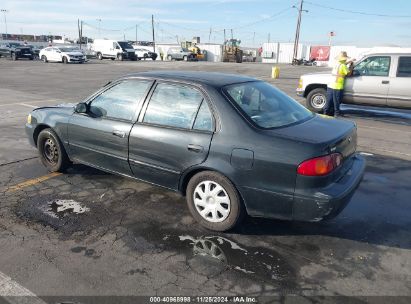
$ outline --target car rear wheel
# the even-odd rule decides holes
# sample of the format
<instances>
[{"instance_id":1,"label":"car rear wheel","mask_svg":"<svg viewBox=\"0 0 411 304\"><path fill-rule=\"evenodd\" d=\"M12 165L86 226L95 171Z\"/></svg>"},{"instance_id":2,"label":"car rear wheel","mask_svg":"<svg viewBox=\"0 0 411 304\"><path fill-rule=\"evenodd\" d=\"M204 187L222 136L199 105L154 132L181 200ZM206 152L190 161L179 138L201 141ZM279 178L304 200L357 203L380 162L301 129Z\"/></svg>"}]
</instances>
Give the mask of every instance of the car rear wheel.
<instances>
[{"instance_id":1,"label":"car rear wheel","mask_svg":"<svg viewBox=\"0 0 411 304\"><path fill-rule=\"evenodd\" d=\"M30 55L29 60L34 60L34 58L35 57L31 56Z\"/></svg>"},{"instance_id":2,"label":"car rear wheel","mask_svg":"<svg viewBox=\"0 0 411 304\"><path fill-rule=\"evenodd\" d=\"M168 61L172 61L172 56L170 55L168 55L167 58Z\"/></svg>"},{"instance_id":3,"label":"car rear wheel","mask_svg":"<svg viewBox=\"0 0 411 304\"><path fill-rule=\"evenodd\" d=\"M18 60L17 59L17 55L14 53L11 54L11 59L14 61Z\"/></svg>"},{"instance_id":4,"label":"car rear wheel","mask_svg":"<svg viewBox=\"0 0 411 304\"><path fill-rule=\"evenodd\" d=\"M41 58L41 60L45 63L49 62L48 61L46 56L44 54Z\"/></svg>"},{"instance_id":5,"label":"car rear wheel","mask_svg":"<svg viewBox=\"0 0 411 304\"><path fill-rule=\"evenodd\" d=\"M97 56L98 60L102 60L103 58L102 54L101 53L97 53Z\"/></svg>"},{"instance_id":6,"label":"car rear wheel","mask_svg":"<svg viewBox=\"0 0 411 304\"><path fill-rule=\"evenodd\" d=\"M118 54L117 57L117 58L119 61L123 61L123 59L124 59L122 54Z\"/></svg>"},{"instance_id":7,"label":"car rear wheel","mask_svg":"<svg viewBox=\"0 0 411 304\"><path fill-rule=\"evenodd\" d=\"M316 88L309 92L309 93L306 98L306 104L307 108L314 112L322 112L326 104L326 89L322 88Z\"/></svg>"},{"instance_id":8,"label":"car rear wheel","mask_svg":"<svg viewBox=\"0 0 411 304\"><path fill-rule=\"evenodd\" d=\"M187 56L183 56L183 60L186 61L188 61L188 57Z\"/></svg>"},{"instance_id":9,"label":"car rear wheel","mask_svg":"<svg viewBox=\"0 0 411 304\"><path fill-rule=\"evenodd\" d=\"M216 231L226 231L231 229L241 222L244 216L244 207L238 192L229 179L219 173L211 171L203 171L193 176L189 182L187 188L187 201L188 207L193 217L203 226L208 229Z\"/></svg>"},{"instance_id":10,"label":"car rear wheel","mask_svg":"<svg viewBox=\"0 0 411 304\"><path fill-rule=\"evenodd\" d=\"M70 165L70 161L64 148L58 137L55 132L51 129L48 128L41 131L38 137L37 141L37 145L39 153L40 158L44 166L51 172L63 171Z\"/></svg>"},{"instance_id":11,"label":"car rear wheel","mask_svg":"<svg viewBox=\"0 0 411 304\"><path fill-rule=\"evenodd\" d=\"M65 55L62 59L63 64L67 64L68 62L67 56L66 58Z\"/></svg>"}]
</instances>

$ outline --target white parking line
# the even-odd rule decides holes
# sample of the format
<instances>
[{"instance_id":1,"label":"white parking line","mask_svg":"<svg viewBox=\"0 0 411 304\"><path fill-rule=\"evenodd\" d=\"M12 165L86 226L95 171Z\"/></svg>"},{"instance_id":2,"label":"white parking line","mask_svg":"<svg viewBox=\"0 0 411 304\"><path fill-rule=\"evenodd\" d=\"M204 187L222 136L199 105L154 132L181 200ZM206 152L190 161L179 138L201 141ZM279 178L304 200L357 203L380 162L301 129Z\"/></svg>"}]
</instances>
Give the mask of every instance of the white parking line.
<instances>
[{"instance_id":1,"label":"white parking line","mask_svg":"<svg viewBox=\"0 0 411 304\"><path fill-rule=\"evenodd\" d=\"M48 304L39 298L33 293L29 290L19 284L6 275L0 272L0 296L5 300L11 304Z\"/></svg>"},{"instance_id":2,"label":"white parking line","mask_svg":"<svg viewBox=\"0 0 411 304\"><path fill-rule=\"evenodd\" d=\"M19 105L20 105L32 108L38 108L39 106L27 104L25 103L19 103Z\"/></svg>"},{"instance_id":3,"label":"white parking line","mask_svg":"<svg viewBox=\"0 0 411 304\"><path fill-rule=\"evenodd\" d=\"M20 105L25 104L27 105L33 103L47 103L52 102L57 103L59 102L55 99L50 99L48 100L29 101L22 101L24 102L19 101L14 103L0 104L0 108L1 106L5 106Z\"/></svg>"}]
</instances>

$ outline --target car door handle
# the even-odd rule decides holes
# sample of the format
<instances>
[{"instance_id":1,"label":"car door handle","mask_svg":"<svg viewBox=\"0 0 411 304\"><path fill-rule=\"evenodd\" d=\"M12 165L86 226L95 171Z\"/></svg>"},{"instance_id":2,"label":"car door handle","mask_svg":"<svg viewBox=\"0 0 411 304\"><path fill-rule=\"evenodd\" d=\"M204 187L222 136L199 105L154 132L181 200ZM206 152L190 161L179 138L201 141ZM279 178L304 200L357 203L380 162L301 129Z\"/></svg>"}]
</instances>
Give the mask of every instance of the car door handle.
<instances>
[{"instance_id":1,"label":"car door handle","mask_svg":"<svg viewBox=\"0 0 411 304\"><path fill-rule=\"evenodd\" d=\"M126 134L124 131L114 130L113 129L112 135L120 137L120 138L124 138Z\"/></svg>"},{"instance_id":2,"label":"car door handle","mask_svg":"<svg viewBox=\"0 0 411 304\"><path fill-rule=\"evenodd\" d=\"M202 152L204 148L203 147L199 145L189 144L187 147L188 150L191 151L198 153Z\"/></svg>"},{"instance_id":3,"label":"car door handle","mask_svg":"<svg viewBox=\"0 0 411 304\"><path fill-rule=\"evenodd\" d=\"M389 81L388 80L384 80L383 79L382 84L389 84Z\"/></svg>"}]
</instances>

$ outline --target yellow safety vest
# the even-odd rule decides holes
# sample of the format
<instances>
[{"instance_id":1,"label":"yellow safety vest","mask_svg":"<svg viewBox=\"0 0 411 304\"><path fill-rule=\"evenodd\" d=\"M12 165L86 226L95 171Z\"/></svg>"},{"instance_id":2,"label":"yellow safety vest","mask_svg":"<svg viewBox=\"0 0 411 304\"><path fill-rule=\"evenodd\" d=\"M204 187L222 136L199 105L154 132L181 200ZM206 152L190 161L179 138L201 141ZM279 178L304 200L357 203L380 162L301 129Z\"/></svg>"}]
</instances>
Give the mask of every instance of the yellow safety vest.
<instances>
[{"instance_id":1,"label":"yellow safety vest","mask_svg":"<svg viewBox=\"0 0 411 304\"><path fill-rule=\"evenodd\" d=\"M332 71L332 75L334 76L333 80L328 86L333 89L338 90L342 90L344 87L345 78L348 73L349 73L349 69L345 63L337 63L339 64L335 65Z\"/></svg>"}]
</instances>

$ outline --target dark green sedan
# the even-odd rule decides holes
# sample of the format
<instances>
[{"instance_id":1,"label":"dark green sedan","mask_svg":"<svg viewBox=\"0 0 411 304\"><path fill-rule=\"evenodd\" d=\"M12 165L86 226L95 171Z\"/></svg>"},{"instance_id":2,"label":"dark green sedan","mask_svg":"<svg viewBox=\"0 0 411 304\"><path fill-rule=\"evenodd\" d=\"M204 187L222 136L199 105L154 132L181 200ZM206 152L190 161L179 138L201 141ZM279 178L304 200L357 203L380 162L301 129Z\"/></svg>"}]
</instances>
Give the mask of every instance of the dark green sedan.
<instances>
[{"instance_id":1,"label":"dark green sedan","mask_svg":"<svg viewBox=\"0 0 411 304\"><path fill-rule=\"evenodd\" d=\"M154 184L176 191L186 196L189 210L197 221L208 229L222 231L230 229L239 224L245 215L292 220L317 221L335 216L346 206L362 178L365 166L365 160L356 153L356 127L354 123L342 119L326 118L311 112L271 85L249 77L214 73L164 71L140 73L126 76L108 84L84 101L77 104L38 108L29 115L26 130L29 140L38 150L43 164L51 171L63 171L74 162L85 164L102 170Z\"/></svg>"}]
</instances>

